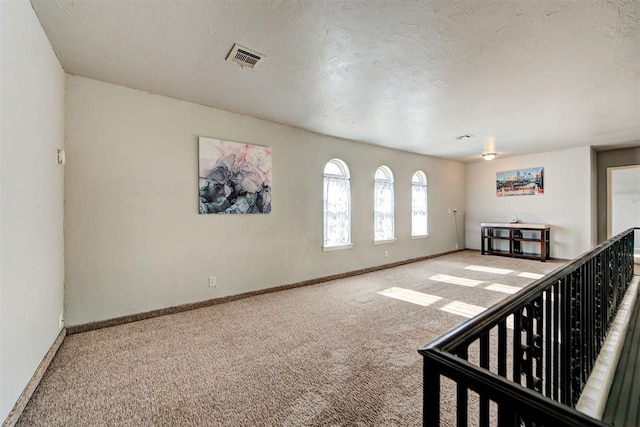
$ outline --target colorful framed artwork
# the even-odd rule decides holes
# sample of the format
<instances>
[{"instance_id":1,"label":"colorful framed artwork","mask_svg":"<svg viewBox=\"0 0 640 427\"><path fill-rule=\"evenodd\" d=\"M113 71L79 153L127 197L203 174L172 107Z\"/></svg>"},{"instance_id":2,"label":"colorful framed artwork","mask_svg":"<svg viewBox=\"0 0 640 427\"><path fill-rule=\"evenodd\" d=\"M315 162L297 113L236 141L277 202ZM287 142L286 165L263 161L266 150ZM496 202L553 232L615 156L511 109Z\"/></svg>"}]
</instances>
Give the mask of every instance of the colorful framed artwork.
<instances>
[{"instance_id":1,"label":"colorful framed artwork","mask_svg":"<svg viewBox=\"0 0 640 427\"><path fill-rule=\"evenodd\" d=\"M496 196L500 197L509 196L536 195L544 195L544 167L535 167L533 168L521 169L496 173Z\"/></svg>"},{"instance_id":2,"label":"colorful framed artwork","mask_svg":"<svg viewBox=\"0 0 640 427\"><path fill-rule=\"evenodd\" d=\"M199 137L199 214L265 214L271 212L271 181L272 155L271 148L267 147L204 137Z\"/></svg>"}]
</instances>

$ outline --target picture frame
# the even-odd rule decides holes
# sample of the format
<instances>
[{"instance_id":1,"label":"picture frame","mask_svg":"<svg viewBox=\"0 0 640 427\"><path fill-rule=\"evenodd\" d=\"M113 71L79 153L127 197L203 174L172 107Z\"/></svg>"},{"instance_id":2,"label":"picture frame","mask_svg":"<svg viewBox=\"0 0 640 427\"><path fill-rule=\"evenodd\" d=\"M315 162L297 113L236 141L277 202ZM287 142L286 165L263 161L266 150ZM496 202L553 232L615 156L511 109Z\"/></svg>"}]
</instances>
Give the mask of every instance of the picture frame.
<instances>
[{"instance_id":1,"label":"picture frame","mask_svg":"<svg viewBox=\"0 0 640 427\"><path fill-rule=\"evenodd\" d=\"M199 137L199 214L266 214L271 212L271 192L272 152L270 147L229 141L205 137Z\"/></svg>"},{"instance_id":2,"label":"picture frame","mask_svg":"<svg viewBox=\"0 0 640 427\"><path fill-rule=\"evenodd\" d=\"M519 196L535 196L544 195L544 167L534 167L507 171L496 172L496 197Z\"/></svg>"}]
</instances>

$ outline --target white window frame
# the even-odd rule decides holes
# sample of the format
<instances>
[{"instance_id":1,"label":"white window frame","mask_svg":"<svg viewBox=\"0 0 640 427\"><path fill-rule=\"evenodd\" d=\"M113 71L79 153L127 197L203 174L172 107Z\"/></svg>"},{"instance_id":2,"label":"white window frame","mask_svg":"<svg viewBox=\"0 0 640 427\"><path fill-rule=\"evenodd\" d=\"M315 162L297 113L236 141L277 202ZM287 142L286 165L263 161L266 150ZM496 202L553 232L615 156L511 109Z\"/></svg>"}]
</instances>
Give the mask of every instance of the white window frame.
<instances>
[{"instance_id":1,"label":"white window frame","mask_svg":"<svg viewBox=\"0 0 640 427\"><path fill-rule=\"evenodd\" d=\"M351 199L350 176L349 169L345 162L340 159L335 158L328 161L325 165L323 173L323 251L330 251L351 248L353 245L351 239ZM342 200L342 204L346 203L346 209L342 212L335 212L333 216L343 215L346 228L341 231L343 238L338 240L330 239L329 224L329 192L331 187L339 188L341 185L347 187L346 201Z\"/></svg>"},{"instance_id":2,"label":"white window frame","mask_svg":"<svg viewBox=\"0 0 640 427\"><path fill-rule=\"evenodd\" d=\"M428 187L426 174L423 171L419 170L412 175L411 209L412 214L411 223L411 232L412 238L420 238L429 236L428 217L429 219L428 210ZM417 231L416 217L422 217L423 223L421 229ZM424 194L424 201L419 201L415 199L418 194ZM418 211L415 206L419 204L424 206L424 210Z\"/></svg>"},{"instance_id":3,"label":"white window frame","mask_svg":"<svg viewBox=\"0 0 640 427\"><path fill-rule=\"evenodd\" d=\"M374 178L374 244L395 242L395 207L394 180L392 171L388 166L382 165L376 171ZM380 229L381 224L386 229L387 233Z\"/></svg>"}]
</instances>

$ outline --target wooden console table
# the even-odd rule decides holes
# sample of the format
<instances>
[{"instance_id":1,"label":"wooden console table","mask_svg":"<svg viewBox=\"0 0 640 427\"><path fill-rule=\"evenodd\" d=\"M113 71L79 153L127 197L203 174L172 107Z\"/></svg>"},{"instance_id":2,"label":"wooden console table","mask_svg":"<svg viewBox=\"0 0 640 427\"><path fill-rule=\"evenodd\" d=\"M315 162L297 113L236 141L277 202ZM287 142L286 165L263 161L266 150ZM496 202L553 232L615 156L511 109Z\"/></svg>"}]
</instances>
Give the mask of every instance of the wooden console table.
<instances>
[{"instance_id":1,"label":"wooden console table","mask_svg":"<svg viewBox=\"0 0 640 427\"><path fill-rule=\"evenodd\" d=\"M481 223L481 255L489 254L532 259L537 259L543 262L550 258L550 249L549 245L550 237L550 226L541 224L501 223Z\"/></svg>"}]
</instances>

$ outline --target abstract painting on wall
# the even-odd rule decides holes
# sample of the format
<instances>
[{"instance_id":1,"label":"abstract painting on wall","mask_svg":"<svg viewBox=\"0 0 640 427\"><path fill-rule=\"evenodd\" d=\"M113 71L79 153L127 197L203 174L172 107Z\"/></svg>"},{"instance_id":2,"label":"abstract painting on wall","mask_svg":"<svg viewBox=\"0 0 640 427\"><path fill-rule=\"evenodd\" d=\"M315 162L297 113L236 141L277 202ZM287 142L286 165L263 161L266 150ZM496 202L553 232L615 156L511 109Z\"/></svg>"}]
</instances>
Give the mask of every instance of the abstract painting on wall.
<instances>
[{"instance_id":1,"label":"abstract painting on wall","mask_svg":"<svg viewBox=\"0 0 640 427\"><path fill-rule=\"evenodd\" d=\"M271 209L271 178L272 156L271 148L267 147L221 140L203 137L199 137L199 214L254 214L269 213Z\"/></svg>"},{"instance_id":2,"label":"abstract painting on wall","mask_svg":"<svg viewBox=\"0 0 640 427\"><path fill-rule=\"evenodd\" d=\"M496 195L499 197L507 196L530 195L544 195L544 167L535 167L533 168L521 169L496 173Z\"/></svg>"}]
</instances>

